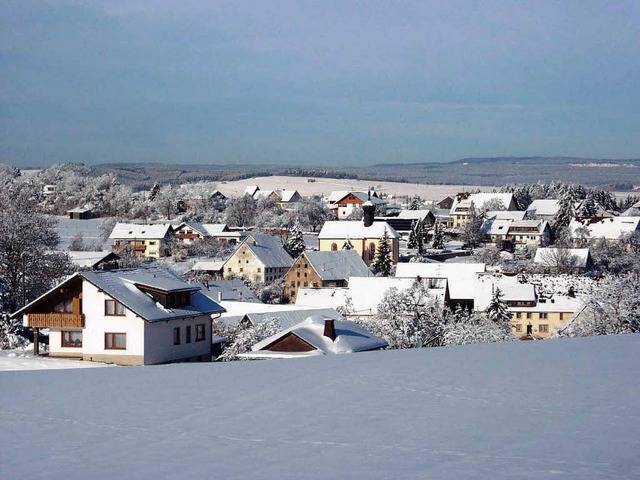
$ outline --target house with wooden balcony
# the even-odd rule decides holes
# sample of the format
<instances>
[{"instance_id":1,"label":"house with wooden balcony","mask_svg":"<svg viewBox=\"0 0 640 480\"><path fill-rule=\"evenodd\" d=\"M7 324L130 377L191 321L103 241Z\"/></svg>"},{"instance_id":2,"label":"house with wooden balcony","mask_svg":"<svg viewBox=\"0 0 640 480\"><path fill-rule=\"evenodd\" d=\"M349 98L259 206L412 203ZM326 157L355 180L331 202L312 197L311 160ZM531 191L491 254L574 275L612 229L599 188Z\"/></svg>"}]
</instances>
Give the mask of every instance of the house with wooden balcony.
<instances>
[{"instance_id":1,"label":"house with wooden balcony","mask_svg":"<svg viewBox=\"0 0 640 480\"><path fill-rule=\"evenodd\" d=\"M166 244L168 240L173 234L173 227L167 223L146 225L148 224L118 223L115 226L109 238L113 242L112 247L113 251L118 252L130 247L136 256L148 258L157 258L165 256L167 252Z\"/></svg>"},{"instance_id":2,"label":"house with wooden balcony","mask_svg":"<svg viewBox=\"0 0 640 480\"><path fill-rule=\"evenodd\" d=\"M24 326L34 329L36 339L40 329L47 329L49 334L49 357L71 357L123 365L144 365L185 361L211 361L212 319L225 311L201 285L189 284L169 270L157 267L131 269L78 272L12 315L13 318L22 318Z\"/></svg>"},{"instance_id":3,"label":"house with wooden balcony","mask_svg":"<svg viewBox=\"0 0 640 480\"><path fill-rule=\"evenodd\" d=\"M215 224L205 224L190 222L183 222L174 228L174 234L179 243L189 245L200 239L210 238L216 240L221 243L225 243L234 244L239 242L247 236L247 232L243 231L231 231L227 225L223 223Z\"/></svg>"}]
</instances>

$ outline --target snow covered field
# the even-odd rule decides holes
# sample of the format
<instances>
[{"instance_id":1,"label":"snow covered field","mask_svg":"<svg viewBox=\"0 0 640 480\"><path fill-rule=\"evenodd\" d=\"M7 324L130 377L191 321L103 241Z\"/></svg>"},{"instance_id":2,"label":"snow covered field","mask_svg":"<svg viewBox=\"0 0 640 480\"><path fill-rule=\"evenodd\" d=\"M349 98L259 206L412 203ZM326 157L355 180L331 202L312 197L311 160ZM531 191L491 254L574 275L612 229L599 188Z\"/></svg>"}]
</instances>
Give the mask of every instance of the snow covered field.
<instances>
[{"instance_id":1,"label":"snow covered field","mask_svg":"<svg viewBox=\"0 0 640 480\"><path fill-rule=\"evenodd\" d=\"M0 374L0 477L40 479L166 479L257 478L290 479L306 478L563 479L640 478L640 382L636 379L640 360L640 334L614 337L477 345L446 348L376 352L288 361L197 364L80 370L4 372Z\"/></svg>"},{"instance_id":2,"label":"snow covered field","mask_svg":"<svg viewBox=\"0 0 640 480\"><path fill-rule=\"evenodd\" d=\"M73 239L79 233L81 233L85 244L99 243L103 246L103 250L108 250L110 243L102 241L100 227L102 223L103 219L72 220L65 216L56 216L58 224L56 229L60 237L59 250L67 250Z\"/></svg>"},{"instance_id":3,"label":"snow covered field","mask_svg":"<svg viewBox=\"0 0 640 480\"><path fill-rule=\"evenodd\" d=\"M0 371L31 370L70 369L68 368L92 368L108 366L108 365L95 362L84 362L80 360L57 358L52 358L40 356L36 358L33 354L33 346L26 350L6 350L0 351Z\"/></svg>"},{"instance_id":4,"label":"snow covered field","mask_svg":"<svg viewBox=\"0 0 640 480\"><path fill-rule=\"evenodd\" d=\"M452 196L460 192L472 190L479 188L483 191L492 191L493 187L460 186L456 185L430 185L410 183L386 182L371 180L338 179L326 178L315 178L316 182L308 182L306 177L267 176L228 182L216 182L216 188L225 195L241 195L248 185L258 185L261 190L276 190L281 189L296 190L303 196L322 194L328 195L332 191L352 190L366 191L373 186L377 191L395 196L418 195L427 200L441 200L448 196Z\"/></svg>"}]
</instances>

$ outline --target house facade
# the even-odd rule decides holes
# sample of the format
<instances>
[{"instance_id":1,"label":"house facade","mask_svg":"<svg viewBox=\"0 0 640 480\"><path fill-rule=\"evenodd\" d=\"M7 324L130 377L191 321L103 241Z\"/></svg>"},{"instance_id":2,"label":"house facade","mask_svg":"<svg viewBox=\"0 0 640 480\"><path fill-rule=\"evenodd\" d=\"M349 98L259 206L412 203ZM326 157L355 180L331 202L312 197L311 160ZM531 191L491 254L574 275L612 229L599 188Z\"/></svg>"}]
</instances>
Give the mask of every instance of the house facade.
<instances>
[{"instance_id":1,"label":"house facade","mask_svg":"<svg viewBox=\"0 0 640 480\"><path fill-rule=\"evenodd\" d=\"M279 239L267 234L251 233L244 240L228 260L224 263L223 270L224 278L238 278L255 282L267 282L275 280L284 276L293 264L293 259L286 251Z\"/></svg>"},{"instance_id":2,"label":"house facade","mask_svg":"<svg viewBox=\"0 0 640 480\"><path fill-rule=\"evenodd\" d=\"M479 193L473 194L466 192L457 194L450 211L453 222L453 228L460 228L470 222L471 212L473 209L480 210L486 209L495 210L498 204L505 210L512 211L517 210L515 202L511 193Z\"/></svg>"},{"instance_id":3,"label":"house facade","mask_svg":"<svg viewBox=\"0 0 640 480\"><path fill-rule=\"evenodd\" d=\"M131 248L134 254L139 257L154 258L164 257L167 253L166 243L173 234L173 227L169 224L157 224L147 225L127 223L117 223L109 237L112 242L112 249L117 252L121 251L126 247Z\"/></svg>"},{"instance_id":4,"label":"house facade","mask_svg":"<svg viewBox=\"0 0 640 480\"><path fill-rule=\"evenodd\" d=\"M220 305L202 293L199 287L185 283L176 275L164 268L146 268L77 273L17 312L13 316L22 316L24 326L36 329L49 328L49 355L53 357L68 357L126 365L145 365L184 361L210 361L212 317L225 311Z\"/></svg>"},{"instance_id":5,"label":"house facade","mask_svg":"<svg viewBox=\"0 0 640 480\"><path fill-rule=\"evenodd\" d=\"M299 288L310 287L314 288L343 287L347 286L349 277L367 277L373 275L356 250L335 251L306 252L296 259L284 278L285 284L284 296L287 301L294 303Z\"/></svg>"},{"instance_id":6,"label":"house facade","mask_svg":"<svg viewBox=\"0 0 640 480\"><path fill-rule=\"evenodd\" d=\"M376 206L387 205L386 201L379 198L375 192L373 193L353 191L342 191L340 192L332 192L329 198L328 207L339 219L344 219L350 216L353 212L356 206L362 206L365 202L370 201Z\"/></svg>"}]
</instances>

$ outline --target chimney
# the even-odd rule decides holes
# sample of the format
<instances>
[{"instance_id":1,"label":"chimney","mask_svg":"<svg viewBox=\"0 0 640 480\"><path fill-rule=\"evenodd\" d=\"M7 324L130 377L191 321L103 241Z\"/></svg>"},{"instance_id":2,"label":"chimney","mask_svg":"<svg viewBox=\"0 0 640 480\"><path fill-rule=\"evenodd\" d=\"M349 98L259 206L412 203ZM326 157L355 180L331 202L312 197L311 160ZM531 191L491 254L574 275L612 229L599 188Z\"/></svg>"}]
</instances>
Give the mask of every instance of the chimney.
<instances>
[{"instance_id":1,"label":"chimney","mask_svg":"<svg viewBox=\"0 0 640 480\"><path fill-rule=\"evenodd\" d=\"M333 319L327 319L329 318L325 319L324 330L324 336L329 338L333 341L335 341L336 337L335 327L335 323Z\"/></svg>"},{"instance_id":2,"label":"chimney","mask_svg":"<svg viewBox=\"0 0 640 480\"><path fill-rule=\"evenodd\" d=\"M222 301L222 290L221 290L217 292L217 301L220 302Z\"/></svg>"},{"instance_id":3,"label":"chimney","mask_svg":"<svg viewBox=\"0 0 640 480\"><path fill-rule=\"evenodd\" d=\"M372 225L374 221L375 211L375 205L371 201L371 195L369 191L368 199L362 206L364 214L364 227L368 227Z\"/></svg>"}]
</instances>

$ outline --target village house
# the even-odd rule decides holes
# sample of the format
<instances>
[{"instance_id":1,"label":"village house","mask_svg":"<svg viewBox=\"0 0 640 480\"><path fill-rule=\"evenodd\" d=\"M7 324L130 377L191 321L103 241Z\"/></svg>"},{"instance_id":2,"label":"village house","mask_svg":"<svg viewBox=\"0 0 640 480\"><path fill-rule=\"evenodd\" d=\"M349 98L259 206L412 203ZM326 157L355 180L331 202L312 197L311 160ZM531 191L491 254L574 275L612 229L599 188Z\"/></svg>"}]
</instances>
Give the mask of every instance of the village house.
<instances>
[{"instance_id":1,"label":"village house","mask_svg":"<svg viewBox=\"0 0 640 480\"><path fill-rule=\"evenodd\" d=\"M481 228L482 232L487 235L490 239L497 247L510 250L517 248L534 247L545 246L549 244L551 236L551 230L547 220L515 220L507 218L496 213L485 220ZM526 212L504 212L522 214Z\"/></svg>"},{"instance_id":2,"label":"village house","mask_svg":"<svg viewBox=\"0 0 640 480\"><path fill-rule=\"evenodd\" d=\"M329 221L325 222L318 236L320 251L337 251L345 249L353 249L359 254L368 266L373 262L378 246L386 234L390 243L392 261L397 264L399 257L399 243L400 235L390 226L385 222L374 222L375 207L372 202L363 204L364 216L364 221Z\"/></svg>"},{"instance_id":3,"label":"village house","mask_svg":"<svg viewBox=\"0 0 640 480\"><path fill-rule=\"evenodd\" d=\"M552 221L559 211L560 207L560 202L556 199L538 199L533 201L527 208L526 213L526 218L531 219L547 220L548 222Z\"/></svg>"},{"instance_id":4,"label":"village house","mask_svg":"<svg viewBox=\"0 0 640 480\"><path fill-rule=\"evenodd\" d=\"M592 261L589 248L537 248L533 264L538 265L550 273L554 273L566 271L570 271L574 273L584 273L592 269Z\"/></svg>"},{"instance_id":5,"label":"village house","mask_svg":"<svg viewBox=\"0 0 640 480\"><path fill-rule=\"evenodd\" d=\"M354 322L343 320L337 320L319 315L315 315L252 346L251 352L238 355L242 358L249 359L298 358L321 355L354 353L381 349L387 347L388 343L384 340L375 336Z\"/></svg>"},{"instance_id":6,"label":"village house","mask_svg":"<svg viewBox=\"0 0 640 480\"><path fill-rule=\"evenodd\" d=\"M116 253L102 251L98 252L84 251L69 251L68 254L72 263L82 270L106 270L118 268L119 264L120 258Z\"/></svg>"},{"instance_id":7,"label":"village house","mask_svg":"<svg viewBox=\"0 0 640 480\"><path fill-rule=\"evenodd\" d=\"M302 201L302 197L297 190L288 190L284 189L277 192L280 198L278 204L284 209L288 209L293 208L296 203Z\"/></svg>"},{"instance_id":8,"label":"village house","mask_svg":"<svg viewBox=\"0 0 640 480\"><path fill-rule=\"evenodd\" d=\"M251 281L264 283L273 281L284 276L293 264L293 259L286 251L278 238L267 234L255 233L250 233L225 263L223 269L225 278L238 278Z\"/></svg>"},{"instance_id":9,"label":"village house","mask_svg":"<svg viewBox=\"0 0 640 480\"><path fill-rule=\"evenodd\" d=\"M92 208L87 206L85 207L78 207L73 209L67 210L67 214L69 215L69 219L76 220L86 220L91 218L93 214Z\"/></svg>"},{"instance_id":10,"label":"village house","mask_svg":"<svg viewBox=\"0 0 640 480\"><path fill-rule=\"evenodd\" d=\"M355 250L341 250L339 251L313 251L305 252L297 258L291 268L284 277L285 285L284 296L287 301L294 302L299 287L323 288L328 287L345 287L349 277L365 277L374 275Z\"/></svg>"},{"instance_id":11,"label":"village house","mask_svg":"<svg viewBox=\"0 0 640 480\"><path fill-rule=\"evenodd\" d=\"M619 217L603 218L597 217L585 219L573 219L569 226L569 230L573 239L577 240L592 241L602 239L609 241L618 241L621 237L635 233L640 234L640 217L621 216Z\"/></svg>"},{"instance_id":12,"label":"village house","mask_svg":"<svg viewBox=\"0 0 640 480\"><path fill-rule=\"evenodd\" d=\"M378 217L373 220L376 222L385 222L393 228L397 232L402 235L407 236L412 231L414 224L419 221L423 222L424 226L428 229L434 225L436 220L435 216L431 210L401 210L397 217Z\"/></svg>"},{"instance_id":13,"label":"village house","mask_svg":"<svg viewBox=\"0 0 640 480\"><path fill-rule=\"evenodd\" d=\"M450 213L453 219L453 227L456 228L462 227L468 223L471 215L471 210L475 209L479 211L488 209L491 210L497 210L496 206L500 205L501 209L509 211L513 211L517 210L515 202L511 193L477 193L473 194L466 192L457 194L451 209Z\"/></svg>"},{"instance_id":14,"label":"village house","mask_svg":"<svg viewBox=\"0 0 640 480\"><path fill-rule=\"evenodd\" d=\"M291 305L273 304L266 304L259 302L235 301L221 301L220 304L226 310L214 324L214 333L220 333L219 328L233 328L239 326L246 328L259 325L271 321L276 321L280 329L289 328L303 321L310 316L317 315L321 315L326 318L332 318L338 320L344 320L344 317L333 308L327 307L315 307Z\"/></svg>"},{"instance_id":15,"label":"village house","mask_svg":"<svg viewBox=\"0 0 640 480\"><path fill-rule=\"evenodd\" d=\"M243 239L249 233L242 231L231 231L226 224L204 224L192 222L183 222L174 228L174 234L178 242L188 246L198 239L211 238L223 243L235 244Z\"/></svg>"},{"instance_id":16,"label":"village house","mask_svg":"<svg viewBox=\"0 0 640 480\"><path fill-rule=\"evenodd\" d=\"M373 206L380 207L386 205L386 201L379 198L375 192L341 191L335 191L330 194L327 207L335 215L340 219L344 219L350 216L353 212L356 206L363 206L365 202L369 201L375 205Z\"/></svg>"},{"instance_id":17,"label":"village house","mask_svg":"<svg viewBox=\"0 0 640 480\"><path fill-rule=\"evenodd\" d=\"M145 365L184 361L211 361L212 317L221 314L224 310L220 305L204 294L199 286L186 283L175 274L164 268L152 267L147 268L78 272L14 314L14 318L22 316L24 325L34 329L36 339L40 328L49 328L49 355L56 357L72 357L124 365Z\"/></svg>"},{"instance_id":18,"label":"village house","mask_svg":"<svg viewBox=\"0 0 640 480\"><path fill-rule=\"evenodd\" d=\"M167 255L166 244L173 233L173 229L171 225L167 223L161 224L145 224L117 223L108 238L113 241L112 248L117 253L127 246L131 248L133 252L136 256L150 258L158 258Z\"/></svg>"}]
</instances>

